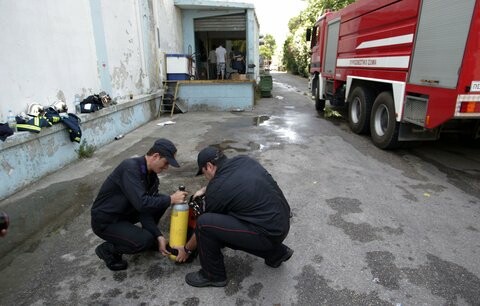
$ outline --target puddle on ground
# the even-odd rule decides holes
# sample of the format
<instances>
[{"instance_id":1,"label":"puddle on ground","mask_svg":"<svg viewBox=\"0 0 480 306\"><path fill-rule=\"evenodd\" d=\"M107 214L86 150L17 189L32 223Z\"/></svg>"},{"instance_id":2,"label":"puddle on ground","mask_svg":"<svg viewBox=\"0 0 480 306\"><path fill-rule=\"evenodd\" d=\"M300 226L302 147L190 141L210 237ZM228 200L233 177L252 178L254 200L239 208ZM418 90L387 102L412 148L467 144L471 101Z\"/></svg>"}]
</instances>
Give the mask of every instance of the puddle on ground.
<instances>
[{"instance_id":1,"label":"puddle on ground","mask_svg":"<svg viewBox=\"0 0 480 306\"><path fill-rule=\"evenodd\" d=\"M281 138L285 139L290 142L298 140L298 135L292 128L296 123L296 121L285 117L285 121L284 125L288 127L282 127L274 122L268 120L273 118L278 120L278 117L265 115L260 115L253 118L253 125L266 127L270 130L276 134Z\"/></svg>"},{"instance_id":2,"label":"puddle on ground","mask_svg":"<svg viewBox=\"0 0 480 306\"><path fill-rule=\"evenodd\" d=\"M242 145L235 141L231 140L226 140L222 142L221 143L213 144L210 146L217 148L221 151L226 152L224 151L232 150L238 152L246 152L251 150L251 147Z\"/></svg>"},{"instance_id":3,"label":"puddle on ground","mask_svg":"<svg viewBox=\"0 0 480 306\"><path fill-rule=\"evenodd\" d=\"M258 126L262 125L264 122L270 119L270 116L266 115L261 115L259 116L253 117L253 125Z\"/></svg>"},{"instance_id":4,"label":"puddle on ground","mask_svg":"<svg viewBox=\"0 0 480 306\"><path fill-rule=\"evenodd\" d=\"M245 144L242 144L232 140L226 140L221 143L213 144L211 146L215 147L224 152L233 151L237 152L242 153L253 151L261 151L266 150L272 148L279 148L282 144L279 142L267 142L266 144L262 144L251 141Z\"/></svg>"},{"instance_id":5,"label":"puddle on ground","mask_svg":"<svg viewBox=\"0 0 480 306\"><path fill-rule=\"evenodd\" d=\"M273 81L273 84L277 87L279 87L288 91L299 92L301 91L297 88L293 86L283 83Z\"/></svg>"}]
</instances>

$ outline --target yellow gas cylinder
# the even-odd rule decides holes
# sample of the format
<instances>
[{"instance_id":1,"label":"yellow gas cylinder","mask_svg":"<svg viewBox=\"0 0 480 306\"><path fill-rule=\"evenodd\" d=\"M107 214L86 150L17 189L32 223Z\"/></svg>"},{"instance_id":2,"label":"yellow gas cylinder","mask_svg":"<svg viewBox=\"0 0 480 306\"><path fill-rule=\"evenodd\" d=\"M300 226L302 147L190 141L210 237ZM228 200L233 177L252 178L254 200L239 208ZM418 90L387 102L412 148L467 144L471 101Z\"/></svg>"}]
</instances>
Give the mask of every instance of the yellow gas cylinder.
<instances>
[{"instance_id":1,"label":"yellow gas cylinder","mask_svg":"<svg viewBox=\"0 0 480 306\"><path fill-rule=\"evenodd\" d=\"M186 243L188 225L189 213L189 207L187 203L182 203L173 205L171 214L170 227L170 231L169 244L171 248L178 247L183 247ZM169 259L176 260L176 255L169 255ZM182 190L182 188L179 189Z\"/></svg>"},{"instance_id":2,"label":"yellow gas cylinder","mask_svg":"<svg viewBox=\"0 0 480 306\"><path fill-rule=\"evenodd\" d=\"M172 208L170 228L170 239L169 244L171 248L178 247L183 247L186 243L188 225L189 209L188 204L175 204ZM176 260L176 255L169 255L170 259Z\"/></svg>"}]
</instances>

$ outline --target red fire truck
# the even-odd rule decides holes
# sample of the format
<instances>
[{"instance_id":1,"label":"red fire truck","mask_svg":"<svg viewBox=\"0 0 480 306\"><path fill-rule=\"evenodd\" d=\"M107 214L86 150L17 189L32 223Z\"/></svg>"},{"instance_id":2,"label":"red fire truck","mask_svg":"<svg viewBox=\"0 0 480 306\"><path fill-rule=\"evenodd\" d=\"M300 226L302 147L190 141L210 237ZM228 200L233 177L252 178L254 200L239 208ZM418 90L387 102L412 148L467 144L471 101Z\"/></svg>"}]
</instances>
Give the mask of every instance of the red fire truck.
<instances>
[{"instance_id":1,"label":"red fire truck","mask_svg":"<svg viewBox=\"0 0 480 306\"><path fill-rule=\"evenodd\" d=\"M391 149L406 141L438 139L443 132L459 132L477 140L480 135L480 0L359 0L341 10L326 13L319 18L313 29L307 31L307 40L311 41L310 83L317 111L323 111L326 99L334 106L348 105L348 119L351 130L356 133L370 133L374 144L381 149Z\"/></svg>"}]
</instances>

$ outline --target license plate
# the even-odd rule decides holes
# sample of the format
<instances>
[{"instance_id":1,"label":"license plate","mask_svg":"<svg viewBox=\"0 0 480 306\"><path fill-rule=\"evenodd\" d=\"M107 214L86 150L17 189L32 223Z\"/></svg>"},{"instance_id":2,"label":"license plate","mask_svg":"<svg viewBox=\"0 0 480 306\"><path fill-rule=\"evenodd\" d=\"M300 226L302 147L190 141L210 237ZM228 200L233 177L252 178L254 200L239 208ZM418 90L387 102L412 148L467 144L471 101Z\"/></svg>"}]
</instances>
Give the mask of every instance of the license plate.
<instances>
[{"instance_id":1,"label":"license plate","mask_svg":"<svg viewBox=\"0 0 480 306\"><path fill-rule=\"evenodd\" d=\"M480 81L472 81L471 87L470 91L473 92L480 92Z\"/></svg>"}]
</instances>

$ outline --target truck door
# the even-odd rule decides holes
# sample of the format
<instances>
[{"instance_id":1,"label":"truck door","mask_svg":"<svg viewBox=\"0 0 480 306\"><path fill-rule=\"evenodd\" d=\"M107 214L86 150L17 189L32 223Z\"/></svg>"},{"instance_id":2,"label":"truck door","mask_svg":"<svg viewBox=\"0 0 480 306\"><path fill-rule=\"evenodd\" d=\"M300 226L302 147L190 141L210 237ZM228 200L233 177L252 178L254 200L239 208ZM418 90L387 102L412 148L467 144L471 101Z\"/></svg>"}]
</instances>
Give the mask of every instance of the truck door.
<instances>
[{"instance_id":1,"label":"truck door","mask_svg":"<svg viewBox=\"0 0 480 306\"><path fill-rule=\"evenodd\" d=\"M456 88L458 80L460 67L461 66L470 25L476 0L463 0L459 1L445 0L422 0L420 15L417 31L409 80L410 84L425 85L430 85L446 88Z\"/></svg>"}]
</instances>

